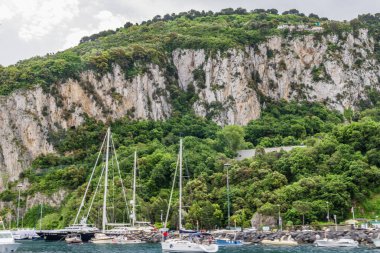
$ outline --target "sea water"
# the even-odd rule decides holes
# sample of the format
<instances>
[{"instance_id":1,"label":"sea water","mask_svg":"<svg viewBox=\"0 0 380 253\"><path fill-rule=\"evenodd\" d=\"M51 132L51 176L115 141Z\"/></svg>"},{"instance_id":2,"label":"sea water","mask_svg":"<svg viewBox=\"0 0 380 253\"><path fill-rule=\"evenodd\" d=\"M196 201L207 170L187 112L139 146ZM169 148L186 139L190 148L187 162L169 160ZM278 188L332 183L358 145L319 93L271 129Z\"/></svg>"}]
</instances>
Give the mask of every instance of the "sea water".
<instances>
[{"instance_id":1,"label":"sea water","mask_svg":"<svg viewBox=\"0 0 380 253\"><path fill-rule=\"evenodd\" d=\"M115 244L101 245L88 243L80 244L67 244L63 242L26 241L23 241L22 244L17 251L19 253L65 253L69 252L82 253L123 253L127 252L136 253L162 253L160 244L156 243L155 244L151 243L130 245L119 245ZM333 253L337 252L348 253L376 253L380 251L369 247L349 248L320 248L309 245L304 245L292 247L282 246L245 245L243 246L238 246L232 247L232 246L220 248L219 252L222 253L294 253Z\"/></svg>"}]
</instances>

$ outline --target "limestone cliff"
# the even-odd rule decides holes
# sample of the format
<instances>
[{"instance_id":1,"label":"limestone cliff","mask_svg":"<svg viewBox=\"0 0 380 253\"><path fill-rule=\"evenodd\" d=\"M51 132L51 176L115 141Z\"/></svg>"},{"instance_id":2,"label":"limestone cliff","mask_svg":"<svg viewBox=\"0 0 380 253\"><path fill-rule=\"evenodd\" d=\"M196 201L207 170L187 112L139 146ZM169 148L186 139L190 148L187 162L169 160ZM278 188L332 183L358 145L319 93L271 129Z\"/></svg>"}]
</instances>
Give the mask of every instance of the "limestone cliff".
<instances>
[{"instance_id":1,"label":"limestone cliff","mask_svg":"<svg viewBox=\"0 0 380 253\"><path fill-rule=\"evenodd\" d=\"M291 37L272 37L263 43L242 49L231 49L226 52L211 53L204 50L177 49L169 56L168 63L174 65L177 72L174 77L181 89L187 91L192 85L199 99L192 105L196 114L213 119L220 125L233 124L243 125L260 116L263 98L268 97L274 99L302 99L327 102L330 106L339 110L355 106L358 101L366 96L364 90L368 87L378 88L380 72L377 62L373 56L374 42L365 29L357 34L344 34L340 36L316 36L312 35ZM38 155L55 151L49 140L49 132L78 126L83 123L86 115L104 121L117 119L126 115L135 119L151 119L156 120L165 119L171 115L172 109L169 92L166 86L173 78L158 66L150 64L145 73L136 76L130 80L126 80L120 68L114 65L113 72L100 78L91 71L83 72L78 80L71 80L55 85L49 92L37 87L33 89L16 91L9 96L0 98L0 170L3 180L15 180L21 171ZM0 188L4 187L1 180Z\"/></svg>"},{"instance_id":2,"label":"limestone cliff","mask_svg":"<svg viewBox=\"0 0 380 253\"><path fill-rule=\"evenodd\" d=\"M201 116L211 115L213 119L221 125L230 124L246 124L260 115L260 95L276 99L306 99L312 101L325 101L332 107L341 111L346 108L354 108L357 102L365 97L364 91L366 87L378 88L379 84L380 69L376 60L372 57L374 49L374 42L368 35L366 30L361 30L356 38L351 34L347 34L341 38L336 36L321 37L318 41L313 35L291 38L273 37L266 42L255 47L248 47L243 50L231 49L227 53L211 56L203 50L176 50L173 54L173 61L178 70L179 84L185 90L189 84L194 84L199 99L194 105L195 112ZM196 78L199 74L205 73L203 78Z\"/></svg>"},{"instance_id":3,"label":"limestone cliff","mask_svg":"<svg viewBox=\"0 0 380 253\"><path fill-rule=\"evenodd\" d=\"M54 148L49 141L49 131L53 131L75 127L83 123L86 116L92 117L103 121L115 119L128 115L136 119L149 119L157 120L167 118L171 112L171 107L167 100L167 96L164 84L164 76L157 66L151 65L147 73L137 76L129 81L125 79L119 68L115 67L113 73L103 76L99 81L93 72L82 72L79 81L71 80L58 85L51 92L44 92L42 88L37 88L30 90L17 91L10 96L1 98L0 103L0 169L1 175L0 188L4 186L4 181L16 179L22 170L26 168L32 159L39 155L54 152Z\"/></svg>"}]
</instances>

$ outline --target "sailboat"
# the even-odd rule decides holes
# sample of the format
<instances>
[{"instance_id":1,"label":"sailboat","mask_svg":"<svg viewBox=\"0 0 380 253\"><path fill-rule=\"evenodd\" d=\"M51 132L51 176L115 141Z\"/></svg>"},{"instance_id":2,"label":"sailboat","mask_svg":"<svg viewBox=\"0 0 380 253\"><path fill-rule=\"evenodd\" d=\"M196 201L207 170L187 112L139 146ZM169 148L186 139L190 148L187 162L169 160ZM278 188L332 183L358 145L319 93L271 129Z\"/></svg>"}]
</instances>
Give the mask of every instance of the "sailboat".
<instances>
[{"instance_id":1,"label":"sailboat","mask_svg":"<svg viewBox=\"0 0 380 253\"><path fill-rule=\"evenodd\" d=\"M3 230L0 230L0 252L3 253L7 253L16 252L17 249L20 245L20 243L16 243L11 231L9 230L5 230L5 227L3 222L0 218L0 222Z\"/></svg>"},{"instance_id":2,"label":"sailboat","mask_svg":"<svg viewBox=\"0 0 380 253\"><path fill-rule=\"evenodd\" d=\"M195 237L191 237L187 240L183 239L181 231L183 229L182 224L182 164L183 142L181 138L180 142L179 157L179 208L178 212L179 212L179 239L169 239L161 242L162 250L165 252L217 252L219 248L217 244L210 243L204 244L199 240ZM168 209L166 216L165 223L165 229L166 229L168 217L170 209L170 203L172 198L178 166L177 166L173 182L173 185L170 197Z\"/></svg>"},{"instance_id":3,"label":"sailboat","mask_svg":"<svg viewBox=\"0 0 380 253\"><path fill-rule=\"evenodd\" d=\"M133 180L133 190L132 199L130 202L132 205L132 211L130 216L131 220L131 226L124 226L122 225L116 226L110 230L107 230L106 233L108 235L114 235L116 236L113 241L120 244L129 244L144 243L146 242L139 239L135 239L131 236L127 237L126 234L129 234L133 232L141 232L139 231L148 232L152 232L154 228L150 223L146 222L141 222L137 221L136 208L136 188L137 166L137 150L134 153L134 157Z\"/></svg>"},{"instance_id":4,"label":"sailboat","mask_svg":"<svg viewBox=\"0 0 380 253\"><path fill-rule=\"evenodd\" d=\"M243 244L244 243L240 240L238 240L236 239L237 235L236 231L235 231L232 238L230 238L231 233L227 233L224 237L217 237L215 241L217 245L221 247L228 246L242 246ZM230 193L229 180L229 173L228 168L229 164L224 165L227 167L227 178L226 182L227 194L228 217L228 230L230 230L231 229L230 224L230 212L231 214L230 207L230 196L229 191ZM218 231L215 232L218 233ZM224 232L226 231L221 231Z\"/></svg>"}]
</instances>

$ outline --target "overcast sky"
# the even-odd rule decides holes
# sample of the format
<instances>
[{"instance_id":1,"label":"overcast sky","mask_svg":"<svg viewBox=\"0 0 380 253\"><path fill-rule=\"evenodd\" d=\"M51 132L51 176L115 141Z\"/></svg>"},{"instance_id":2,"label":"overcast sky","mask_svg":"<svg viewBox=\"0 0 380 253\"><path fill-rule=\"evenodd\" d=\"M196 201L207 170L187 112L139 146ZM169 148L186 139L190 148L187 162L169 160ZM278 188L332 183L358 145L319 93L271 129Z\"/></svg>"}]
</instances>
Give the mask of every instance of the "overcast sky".
<instances>
[{"instance_id":1,"label":"overcast sky","mask_svg":"<svg viewBox=\"0 0 380 253\"><path fill-rule=\"evenodd\" d=\"M43 55L74 46L79 42L80 38L103 30L121 27L127 20L134 23L149 19L158 14L175 13L192 9L217 11L224 8L233 7L242 7L248 10L259 8L276 8L281 12L288 9L295 8L306 14L313 13L333 19L342 20L350 20L359 14L380 12L380 0L0 0L0 64L4 66L15 63L19 60L38 55Z\"/></svg>"}]
</instances>

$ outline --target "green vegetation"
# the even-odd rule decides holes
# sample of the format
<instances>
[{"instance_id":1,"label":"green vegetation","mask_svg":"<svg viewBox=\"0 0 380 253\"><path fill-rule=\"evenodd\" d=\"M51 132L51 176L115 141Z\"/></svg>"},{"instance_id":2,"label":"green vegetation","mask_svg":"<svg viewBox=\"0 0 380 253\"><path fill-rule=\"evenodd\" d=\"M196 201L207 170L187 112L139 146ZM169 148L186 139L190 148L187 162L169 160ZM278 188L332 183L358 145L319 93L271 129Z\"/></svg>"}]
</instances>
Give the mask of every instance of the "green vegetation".
<instances>
[{"instance_id":1,"label":"green vegetation","mask_svg":"<svg viewBox=\"0 0 380 253\"><path fill-rule=\"evenodd\" d=\"M231 163L230 176L233 219L240 226L249 226L252 215L256 212L274 216L280 208L286 224L299 224L325 221L328 201L331 214L336 214L339 220L347 218L353 205L363 208L361 215L372 217L378 214L380 167L380 94L374 89L367 89L368 100L359 101L360 113L347 108L343 115L318 103L274 101L265 100L265 108L260 119L252 121L246 127L236 126L220 127L210 120L222 105L216 101L206 105L208 112L205 119L197 117L192 113L191 106L196 98L195 87L190 84L187 91L181 91L175 79L176 73L175 67L167 60L175 48L201 48L212 54L234 47L254 46L273 35L290 36L301 36L310 32L291 32L277 29L278 24L311 24L321 21L325 31L316 35L316 39L327 33L334 33L341 36L346 32L358 32L358 28L369 27L374 38L378 38L379 15L364 15L350 22L330 22L313 14L307 17L296 10L290 10L280 15L273 9L248 11L240 9L225 9L218 13L190 11L176 15L158 16L151 20L138 25L127 24L116 31L107 31L83 38L78 46L57 54L29 59L8 67L0 67L0 95L6 95L17 89L40 86L47 92L56 93L54 84L70 78L78 79L81 71L94 70L99 78L111 71L113 65L120 65L127 79L145 71L147 63L155 63L164 70L168 78L167 88L175 111L168 121L133 121L126 117L111 123L102 123L88 117L84 124L76 129L62 130L49 134L49 142L53 144L57 153L44 155L35 159L29 169L22 173L21 180L27 179L30 185L22 194L21 206L25 207L25 198L39 192L49 196L61 189L67 194L59 207L53 208L44 203L45 214L42 223L43 228L62 227L72 222L84 192L88 178L107 127L111 127L122 171L121 175L130 189L134 150L138 150L139 178L138 199L140 216L157 224L160 220L161 210L166 210L172 180L176 164L179 138L184 138L184 161L187 178L185 187L186 223L187 228L195 227L198 221L202 228L225 226L227 216L225 163ZM122 202L121 191L115 192L112 199L115 204L110 220L126 221L128 212ZM237 150L256 147L258 151L256 157L239 162L232 160ZM17 199L17 182L12 182L0 195L2 201L15 203ZM300 144L307 146L287 152L265 154L263 147ZM26 211L24 225L32 227L37 225L38 210L36 206ZM100 224L98 212L102 202L98 196L90 216L90 222ZM200 67L193 72L198 88L204 87L205 73ZM312 73L315 81L327 77L323 68L313 68ZM261 80L258 74L253 72L250 87L256 90ZM15 214L15 210L5 208L0 211L0 215ZM173 228L176 224L176 215L173 211L170 222ZM274 52L268 50L267 57L273 57ZM110 186L111 193L116 189L117 184ZM91 185L90 192L94 192L96 185ZM97 173L94 180L99 179L101 173ZM120 175L113 175L117 183ZM337 49L330 45L330 51ZM287 69L284 61L282 68ZM380 47L376 44L377 53Z\"/></svg>"},{"instance_id":2,"label":"green vegetation","mask_svg":"<svg viewBox=\"0 0 380 253\"><path fill-rule=\"evenodd\" d=\"M269 215L276 215L279 205L284 218L284 224L308 224L326 220L326 202L329 202L330 214L337 214L339 221L349 217L351 206L363 207L357 210L358 215L373 217L378 214L378 183L380 179L380 153L379 149L380 123L377 116L380 109L376 107L362 112L353 117L352 123L343 123L343 116L317 103L288 103L283 101L268 103L261 119L253 121L246 127L232 126L221 128L212 122L189 114L166 121L131 121L125 118L111 124L122 172L122 177L130 189L134 150L138 150L139 178L139 213L146 219L159 225L161 210L166 210L177 157L179 138L184 137L184 161L187 178L185 182L185 203L188 207L185 217L187 228L195 227L197 222L204 228L226 225L227 210L226 199L226 176L224 164L231 163L230 177L233 217L239 226L249 226L253 213L258 212ZM23 197L39 192L49 195L63 188L68 194L59 209L51 209L42 222L46 228L62 227L72 222L84 191L97 151L108 126L89 118L84 125L76 129L58 132L52 135L58 153L37 158L30 169L21 175L32 183L28 190L22 193ZM237 149L255 146L267 146L305 143L307 148L298 148L289 152L271 153L265 154L263 149L253 158L239 162L231 160ZM126 220L126 212L120 191L114 194L116 213L109 219ZM97 213L102 203L101 195L96 198L90 221L100 225ZM1 193L2 201L16 201L16 188ZM25 217L37 216L36 207L27 211ZM177 214L173 211L170 222L171 226L175 227ZM36 220L27 218L24 222L29 226L34 226ZM94 192L95 184L90 187L90 192ZM95 174L95 181L101 175ZM3 213L15 211L6 209ZM116 175L115 182L119 179Z\"/></svg>"},{"instance_id":3,"label":"green vegetation","mask_svg":"<svg viewBox=\"0 0 380 253\"><path fill-rule=\"evenodd\" d=\"M378 27L378 19L367 19L363 16L356 22L347 23L339 22L331 22L314 14L308 17L296 10L291 10L279 15L275 9L263 10L259 9L249 12L244 9L237 9L225 9L219 12L201 12L193 10L178 14L166 15L162 17L158 16L139 25L126 24L123 28L119 28L114 31L105 31L83 38L78 46L55 54L49 54L43 57L36 57L21 61L14 65L7 67L0 66L0 95L7 95L17 89L41 86L47 91L51 90L51 85L69 78L77 79L82 71L89 70L94 70L100 77L109 72L114 64L119 65L124 71L126 77L130 78L145 70L147 63L155 63L164 69L171 65L167 60L173 50L179 48L204 49L212 54L218 51L224 51L230 48L242 48L246 46L253 46L273 35L287 36L292 35L303 35L311 32L306 31L289 33L289 31L276 29L279 24L309 24L322 23L325 29L325 33L339 33L367 26Z\"/></svg>"}]
</instances>

